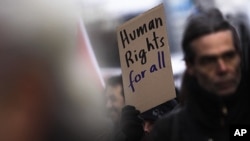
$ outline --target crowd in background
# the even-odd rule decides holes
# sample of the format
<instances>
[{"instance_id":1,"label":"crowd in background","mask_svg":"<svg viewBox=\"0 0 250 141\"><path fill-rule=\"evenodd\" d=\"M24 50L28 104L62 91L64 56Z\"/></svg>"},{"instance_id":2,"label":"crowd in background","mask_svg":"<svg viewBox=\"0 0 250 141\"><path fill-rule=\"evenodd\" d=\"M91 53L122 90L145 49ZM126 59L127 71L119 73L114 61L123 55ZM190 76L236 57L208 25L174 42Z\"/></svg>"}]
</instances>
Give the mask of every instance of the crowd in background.
<instances>
[{"instance_id":1,"label":"crowd in background","mask_svg":"<svg viewBox=\"0 0 250 141\"><path fill-rule=\"evenodd\" d=\"M186 68L180 88L175 87L177 97L162 104L157 109L162 114L154 115L151 111L142 113L132 105L127 105L123 86L122 75L111 76L106 79L105 87L101 88L96 84L96 80L79 56L85 54L79 54L78 31L79 18L81 13L78 7L66 0L57 1L41 0L26 0L0 1L0 107L0 141L7 141L160 141L167 140L171 141L202 140L217 141L229 141L229 130L231 125L250 125L249 84L249 51L250 41L249 28L241 16L224 15L217 9L204 10L200 9L188 17L182 41L182 47Z\"/></svg>"}]
</instances>

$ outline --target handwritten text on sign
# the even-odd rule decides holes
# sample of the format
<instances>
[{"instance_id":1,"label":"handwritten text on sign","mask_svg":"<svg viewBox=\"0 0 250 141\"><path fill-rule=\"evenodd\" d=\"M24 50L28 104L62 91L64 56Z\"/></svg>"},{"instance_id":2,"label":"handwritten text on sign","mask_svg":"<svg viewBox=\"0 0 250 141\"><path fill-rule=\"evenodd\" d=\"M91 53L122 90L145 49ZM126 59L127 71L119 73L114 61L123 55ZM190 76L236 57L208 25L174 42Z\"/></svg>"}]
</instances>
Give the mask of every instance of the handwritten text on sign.
<instances>
[{"instance_id":1,"label":"handwritten text on sign","mask_svg":"<svg viewBox=\"0 0 250 141\"><path fill-rule=\"evenodd\" d=\"M165 45L164 41L164 37L161 37L157 36L155 31L152 32L154 38L150 39L147 36L145 40L146 42L146 49L142 49L141 48L139 52L137 52L136 48L133 50L127 50L125 54L125 56L126 64L128 68L135 62L140 61L141 65L143 65L147 63L147 53L154 50L164 46ZM126 48L126 44L131 44L129 43L135 40L149 31L156 29L162 26L163 26L163 20L159 17L154 19L153 19L146 24L145 22L143 25L132 31L132 33L128 33L125 28L123 31L120 31L120 39L122 42L123 48ZM152 64L150 68L149 67L149 72L152 73L159 70L157 69L161 69L166 67L166 66L164 58L164 52L162 52L164 51L158 52L158 66L157 68L156 64ZM135 89L133 85L133 82L137 83L142 79L145 77L146 73L147 70L142 70L140 74L136 74L133 78L133 70L131 70L129 76L130 83L129 86L134 93Z\"/></svg>"},{"instance_id":2,"label":"handwritten text on sign","mask_svg":"<svg viewBox=\"0 0 250 141\"><path fill-rule=\"evenodd\" d=\"M123 81L126 103L129 104L135 105L139 110L143 111L148 108L164 102L170 99L175 97L175 93L172 70L171 65L166 30L166 24L163 5L159 5L158 7L154 8L143 14L136 17L117 28L117 37L118 41L120 58L122 71ZM155 100L152 104L146 105L144 103L150 103L153 97ZM141 110L140 106L136 106L136 104L141 104ZM155 93L158 95L151 95ZM143 101L142 98L142 94L143 96Z\"/></svg>"}]
</instances>

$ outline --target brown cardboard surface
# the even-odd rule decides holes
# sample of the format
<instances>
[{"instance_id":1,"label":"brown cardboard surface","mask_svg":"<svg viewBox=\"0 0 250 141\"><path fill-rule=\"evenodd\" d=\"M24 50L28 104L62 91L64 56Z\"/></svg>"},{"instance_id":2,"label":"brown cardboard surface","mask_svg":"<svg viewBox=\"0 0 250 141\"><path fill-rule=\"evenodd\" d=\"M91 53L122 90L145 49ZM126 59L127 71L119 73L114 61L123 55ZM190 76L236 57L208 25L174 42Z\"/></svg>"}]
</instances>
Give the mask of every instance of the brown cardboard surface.
<instances>
[{"instance_id":1,"label":"brown cardboard surface","mask_svg":"<svg viewBox=\"0 0 250 141\"><path fill-rule=\"evenodd\" d=\"M174 82L170 57L170 53L167 36L166 25L166 21L163 4L159 4L161 5L155 7L144 13L128 21L122 25L117 28L117 37L121 64L123 81L125 96L125 101L127 105L133 105L142 112L152 108L165 102L176 97Z\"/></svg>"}]
</instances>

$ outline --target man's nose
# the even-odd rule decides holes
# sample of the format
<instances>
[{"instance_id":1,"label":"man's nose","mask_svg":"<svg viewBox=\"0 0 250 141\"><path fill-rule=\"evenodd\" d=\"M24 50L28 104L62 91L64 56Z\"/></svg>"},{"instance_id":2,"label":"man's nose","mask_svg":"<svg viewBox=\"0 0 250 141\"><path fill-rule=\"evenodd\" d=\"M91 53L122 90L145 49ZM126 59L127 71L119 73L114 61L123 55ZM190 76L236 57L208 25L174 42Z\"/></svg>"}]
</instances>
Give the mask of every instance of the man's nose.
<instances>
[{"instance_id":1,"label":"man's nose","mask_svg":"<svg viewBox=\"0 0 250 141\"><path fill-rule=\"evenodd\" d=\"M225 61L221 58L219 58L217 64L218 64L218 68L219 72L226 72L228 69L228 67Z\"/></svg>"}]
</instances>

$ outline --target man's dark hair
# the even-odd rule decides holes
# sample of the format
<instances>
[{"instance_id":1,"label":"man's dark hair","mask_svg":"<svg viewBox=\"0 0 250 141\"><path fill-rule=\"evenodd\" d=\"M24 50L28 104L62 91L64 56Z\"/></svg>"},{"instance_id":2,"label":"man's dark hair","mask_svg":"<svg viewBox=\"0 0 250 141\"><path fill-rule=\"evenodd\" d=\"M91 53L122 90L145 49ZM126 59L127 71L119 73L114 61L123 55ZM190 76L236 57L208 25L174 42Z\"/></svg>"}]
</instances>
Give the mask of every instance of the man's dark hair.
<instances>
[{"instance_id":1,"label":"man's dark hair","mask_svg":"<svg viewBox=\"0 0 250 141\"><path fill-rule=\"evenodd\" d=\"M240 52L240 42L235 28L226 20L224 18L221 12L217 9L212 9L205 11L201 11L198 13L192 15L188 18L187 25L184 32L182 43L182 47L184 54L184 58L186 62L193 63L195 55L194 51L192 50L191 43L196 39L205 35L221 31L229 30L232 32L233 36L234 45L237 51Z\"/></svg>"},{"instance_id":2,"label":"man's dark hair","mask_svg":"<svg viewBox=\"0 0 250 141\"><path fill-rule=\"evenodd\" d=\"M116 76L111 76L111 77L107 79L107 84L105 85L109 86L113 86L113 87L118 85L122 85L120 86L122 87L121 94L123 97L124 99L124 93L123 84L122 75L118 75Z\"/></svg>"}]
</instances>

